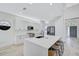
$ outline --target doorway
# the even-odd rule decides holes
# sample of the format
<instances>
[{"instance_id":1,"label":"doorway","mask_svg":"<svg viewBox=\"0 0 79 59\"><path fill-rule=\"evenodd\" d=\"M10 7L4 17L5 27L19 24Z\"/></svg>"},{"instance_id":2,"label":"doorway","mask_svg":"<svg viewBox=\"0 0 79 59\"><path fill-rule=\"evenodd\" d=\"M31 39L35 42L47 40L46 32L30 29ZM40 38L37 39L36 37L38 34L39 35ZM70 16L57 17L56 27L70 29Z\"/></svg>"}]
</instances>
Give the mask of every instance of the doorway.
<instances>
[{"instance_id":1,"label":"doorway","mask_svg":"<svg viewBox=\"0 0 79 59\"><path fill-rule=\"evenodd\" d=\"M70 37L74 37L77 38L77 26L70 26Z\"/></svg>"}]
</instances>

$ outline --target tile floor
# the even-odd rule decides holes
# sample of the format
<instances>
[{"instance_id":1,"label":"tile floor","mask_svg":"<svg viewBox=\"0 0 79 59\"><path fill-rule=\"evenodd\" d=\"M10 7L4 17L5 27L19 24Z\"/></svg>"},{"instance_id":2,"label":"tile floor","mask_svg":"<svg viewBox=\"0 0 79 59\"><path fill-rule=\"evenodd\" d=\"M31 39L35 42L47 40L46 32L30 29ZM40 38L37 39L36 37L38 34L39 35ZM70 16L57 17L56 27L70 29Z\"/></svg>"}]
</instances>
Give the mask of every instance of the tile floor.
<instances>
[{"instance_id":1,"label":"tile floor","mask_svg":"<svg viewBox=\"0 0 79 59\"><path fill-rule=\"evenodd\" d=\"M75 38L67 38L67 39L64 44L64 52L63 56L79 56L79 39Z\"/></svg>"},{"instance_id":2,"label":"tile floor","mask_svg":"<svg viewBox=\"0 0 79 59\"><path fill-rule=\"evenodd\" d=\"M9 46L6 48L4 48L0 49L0 56L23 56L23 44L18 44L20 45L13 45Z\"/></svg>"}]
</instances>

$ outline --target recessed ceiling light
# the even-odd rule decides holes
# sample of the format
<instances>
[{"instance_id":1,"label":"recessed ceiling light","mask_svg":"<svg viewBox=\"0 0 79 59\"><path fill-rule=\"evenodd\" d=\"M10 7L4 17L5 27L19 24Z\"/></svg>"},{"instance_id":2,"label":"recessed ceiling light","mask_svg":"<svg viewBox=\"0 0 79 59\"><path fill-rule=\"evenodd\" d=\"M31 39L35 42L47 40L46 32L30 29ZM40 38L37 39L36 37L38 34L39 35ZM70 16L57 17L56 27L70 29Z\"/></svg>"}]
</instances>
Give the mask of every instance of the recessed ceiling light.
<instances>
[{"instance_id":1,"label":"recessed ceiling light","mask_svg":"<svg viewBox=\"0 0 79 59\"><path fill-rule=\"evenodd\" d=\"M23 10L26 10L28 8L24 7Z\"/></svg>"},{"instance_id":2,"label":"recessed ceiling light","mask_svg":"<svg viewBox=\"0 0 79 59\"><path fill-rule=\"evenodd\" d=\"M32 6L32 3L28 3L31 4Z\"/></svg>"}]
</instances>

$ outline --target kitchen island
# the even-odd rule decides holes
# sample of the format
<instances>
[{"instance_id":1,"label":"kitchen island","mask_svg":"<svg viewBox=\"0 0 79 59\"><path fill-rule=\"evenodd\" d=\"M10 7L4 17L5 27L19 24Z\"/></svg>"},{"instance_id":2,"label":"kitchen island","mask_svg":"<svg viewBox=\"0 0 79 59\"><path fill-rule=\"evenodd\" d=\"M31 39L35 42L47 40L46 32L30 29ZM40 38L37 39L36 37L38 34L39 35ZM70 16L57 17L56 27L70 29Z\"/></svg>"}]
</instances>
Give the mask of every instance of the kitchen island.
<instances>
[{"instance_id":1,"label":"kitchen island","mask_svg":"<svg viewBox=\"0 0 79 59\"><path fill-rule=\"evenodd\" d=\"M61 37L55 36L45 36L47 37L39 38L25 38L24 41L24 55L27 56L48 56L48 50L51 46L55 44L56 42L57 41L61 39Z\"/></svg>"}]
</instances>

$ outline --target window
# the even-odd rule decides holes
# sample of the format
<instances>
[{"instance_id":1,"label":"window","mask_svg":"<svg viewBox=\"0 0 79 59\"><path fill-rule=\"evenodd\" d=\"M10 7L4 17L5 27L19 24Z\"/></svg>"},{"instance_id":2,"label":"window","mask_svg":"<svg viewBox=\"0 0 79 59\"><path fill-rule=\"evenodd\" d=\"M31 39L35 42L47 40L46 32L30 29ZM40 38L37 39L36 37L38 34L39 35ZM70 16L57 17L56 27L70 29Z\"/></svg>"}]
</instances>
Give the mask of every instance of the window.
<instances>
[{"instance_id":1,"label":"window","mask_svg":"<svg viewBox=\"0 0 79 59\"><path fill-rule=\"evenodd\" d=\"M55 35L55 26L48 26L47 29L47 35Z\"/></svg>"}]
</instances>

